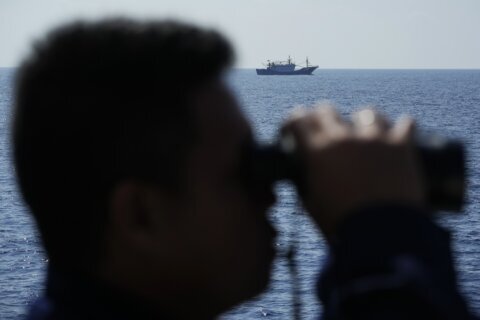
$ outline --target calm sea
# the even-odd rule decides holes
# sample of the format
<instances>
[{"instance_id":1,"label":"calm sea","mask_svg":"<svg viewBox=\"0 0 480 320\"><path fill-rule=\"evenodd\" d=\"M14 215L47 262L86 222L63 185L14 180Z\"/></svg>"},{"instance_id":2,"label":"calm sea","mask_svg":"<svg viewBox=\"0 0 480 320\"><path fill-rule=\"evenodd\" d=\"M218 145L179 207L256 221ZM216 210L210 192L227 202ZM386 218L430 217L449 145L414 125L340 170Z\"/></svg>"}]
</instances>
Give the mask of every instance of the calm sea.
<instances>
[{"instance_id":1,"label":"calm sea","mask_svg":"<svg viewBox=\"0 0 480 320\"><path fill-rule=\"evenodd\" d=\"M453 232L453 244L461 289L475 312L480 314L480 171L479 165L480 156L480 70L317 70L313 76L282 77L278 76L257 77L254 70L236 70L229 75L228 80L236 93L260 140L267 141L274 139L278 127L295 105L309 106L321 101L329 101L337 105L341 113L346 116L362 106L373 105L394 119L404 114L415 116L422 130L438 132L446 136L461 138L467 147L469 174L468 198L464 211L459 214L440 214L438 221ZM10 157L9 134L9 120L12 102L12 83L15 69L0 69L0 319L17 319L24 315L29 303L41 294L45 270L48 263L34 227L16 187ZM316 319L321 312L321 308L314 295L316 278L326 253L325 244L308 219L301 211L292 188L286 184L278 186L279 202L271 211L271 218L281 233L277 245L280 252L285 252L293 238L298 245L297 259L303 319ZM246 303L224 315L223 319L291 319L291 283L286 260L281 255L277 258L269 290L257 299Z\"/></svg>"}]
</instances>

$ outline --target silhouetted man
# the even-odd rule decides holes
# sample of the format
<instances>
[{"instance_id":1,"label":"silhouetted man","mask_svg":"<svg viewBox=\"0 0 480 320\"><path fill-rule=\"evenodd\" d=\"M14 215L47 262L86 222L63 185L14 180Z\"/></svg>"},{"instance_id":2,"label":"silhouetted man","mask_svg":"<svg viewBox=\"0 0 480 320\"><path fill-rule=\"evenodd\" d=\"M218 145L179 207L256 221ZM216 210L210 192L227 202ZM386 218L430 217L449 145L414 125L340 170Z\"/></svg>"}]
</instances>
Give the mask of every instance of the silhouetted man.
<instances>
[{"instance_id":1,"label":"silhouetted man","mask_svg":"<svg viewBox=\"0 0 480 320\"><path fill-rule=\"evenodd\" d=\"M274 199L270 186L251 186L243 175L242 155L252 140L252 131L221 76L232 60L231 46L217 32L175 22L137 22L126 19L88 23L75 23L55 31L36 45L32 54L19 69L14 124L14 144L15 162L21 190L37 222L50 262L45 296L34 305L30 314L31 319L210 319L263 291L268 283L274 253L273 244L275 232L265 216ZM331 245L332 256L319 289L327 319L360 319L467 318L466 307L457 292L446 234L431 222L426 211L422 183L411 145L412 123L407 121L390 128L383 119L370 110L360 114L352 124L343 121L333 109L326 108L311 112L297 112L284 127L283 131L294 136L308 174L302 200Z\"/></svg>"}]
</instances>

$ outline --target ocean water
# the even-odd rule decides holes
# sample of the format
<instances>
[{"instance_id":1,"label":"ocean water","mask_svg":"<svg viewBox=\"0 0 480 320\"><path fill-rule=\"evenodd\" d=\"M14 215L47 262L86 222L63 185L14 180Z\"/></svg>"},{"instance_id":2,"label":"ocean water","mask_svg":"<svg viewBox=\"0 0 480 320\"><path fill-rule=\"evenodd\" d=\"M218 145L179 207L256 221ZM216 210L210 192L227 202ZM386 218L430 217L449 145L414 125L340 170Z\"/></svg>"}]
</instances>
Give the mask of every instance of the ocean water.
<instances>
[{"instance_id":1,"label":"ocean water","mask_svg":"<svg viewBox=\"0 0 480 320\"><path fill-rule=\"evenodd\" d=\"M278 76L257 77L254 70L234 70L228 77L228 81L238 97L247 116L250 120L259 140L270 141L276 137L278 127L296 105L311 106L318 102L329 101L337 106L342 115L346 116L363 106L373 105L393 119L405 114L413 116L422 130L436 132L449 137L461 138L466 146L469 172L467 201L463 212L458 214L438 214L439 223L452 231L453 246L460 287L474 312L480 313L480 165L480 70L317 70L313 76L282 77ZM16 70L0 68L0 319L17 319L22 317L31 302L42 293L44 273L48 263L32 221L18 193L10 158L9 133L9 119L12 103L12 81ZM279 252L285 252L294 238L298 247L296 260L298 267L302 319L317 319L322 309L315 296L315 282L326 253L325 243L299 205L293 189L287 184L278 184L277 189L279 203L271 209L270 218L281 232L276 244ZM256 299L245 303L223 315L221 319L292 319L292 283L285 258L280 253L274 265L271 284L267 291Z\"/></svg>"}]
</instances>

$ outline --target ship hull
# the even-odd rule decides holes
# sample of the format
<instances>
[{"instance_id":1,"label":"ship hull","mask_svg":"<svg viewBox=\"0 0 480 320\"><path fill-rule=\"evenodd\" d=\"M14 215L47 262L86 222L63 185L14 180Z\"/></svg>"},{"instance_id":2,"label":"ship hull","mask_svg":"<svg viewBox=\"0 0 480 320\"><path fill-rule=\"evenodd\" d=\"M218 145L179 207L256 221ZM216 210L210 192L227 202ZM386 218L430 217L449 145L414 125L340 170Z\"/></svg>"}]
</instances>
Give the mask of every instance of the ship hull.
<instances>
[{"instance_id":1,"label":"ship hull","mask_svg":"<svg viewBox=\"0 0 480 320\"><path fill-rule=\"evenodd\" d=\"M310 67L306 67L296 70L288 72L283 72L275 70L269 69L256 69L257 76L258 75L312 75L313 71L318 68L317 66L314 66Z\"/></svg>"}]
</instances>

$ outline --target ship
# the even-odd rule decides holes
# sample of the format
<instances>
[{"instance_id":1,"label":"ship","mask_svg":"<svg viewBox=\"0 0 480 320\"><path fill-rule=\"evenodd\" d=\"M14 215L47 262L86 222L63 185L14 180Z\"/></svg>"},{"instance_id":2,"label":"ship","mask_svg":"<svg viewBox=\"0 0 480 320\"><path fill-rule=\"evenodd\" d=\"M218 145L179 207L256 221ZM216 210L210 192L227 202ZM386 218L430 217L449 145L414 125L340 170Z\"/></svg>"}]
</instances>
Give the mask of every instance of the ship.
<instances>
[{"instance_id":1,"label":"ship","mask_svg":"<svg viewBox=\"0 0 480 320\"><path fill-rule=\"evenodd\" d=\"M257 75L311 75L314 70L318 68L318 66L313 66L309 64L308 56L306 59L306 66L304 67L297 68L297 66L292 60L289 56L287 61L273 61L267 60L266 68L262 69L256 69Z\"/></svg>"}]
</instances>

